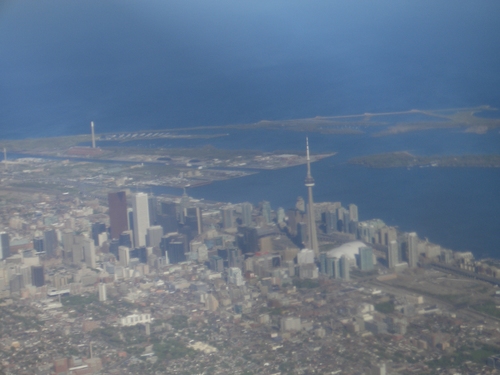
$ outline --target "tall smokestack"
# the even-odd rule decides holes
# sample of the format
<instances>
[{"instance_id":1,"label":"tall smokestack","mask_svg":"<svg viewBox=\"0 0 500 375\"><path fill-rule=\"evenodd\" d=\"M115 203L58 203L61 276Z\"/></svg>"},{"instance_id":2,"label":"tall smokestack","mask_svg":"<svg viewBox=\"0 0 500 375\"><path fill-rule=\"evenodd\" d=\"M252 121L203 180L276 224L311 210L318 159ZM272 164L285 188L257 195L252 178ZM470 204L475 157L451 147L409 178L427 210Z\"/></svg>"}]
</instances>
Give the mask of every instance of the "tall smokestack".
<instances>
[{"instance_id":1,"label":"tall smokestack","mask_svg":"<svg viewBox=\"0 0 500 375\"><path fill-rule=\"evenodd\" d=\"M96 148L95 142L94 125L93 120L91 123L91 127L92 143L92 148Z\"/></svg>"}]
</instances>

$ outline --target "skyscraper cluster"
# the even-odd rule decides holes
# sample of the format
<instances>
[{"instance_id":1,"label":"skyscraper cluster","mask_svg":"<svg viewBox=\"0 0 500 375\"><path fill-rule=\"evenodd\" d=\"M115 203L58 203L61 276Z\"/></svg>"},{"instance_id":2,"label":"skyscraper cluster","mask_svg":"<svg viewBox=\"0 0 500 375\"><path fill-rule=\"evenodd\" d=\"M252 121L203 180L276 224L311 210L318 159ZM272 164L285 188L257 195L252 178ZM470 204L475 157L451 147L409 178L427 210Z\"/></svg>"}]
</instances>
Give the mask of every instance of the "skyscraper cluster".
<instances>
[{"instance_id":1,"label":"skyscraper cluster","mask_svg":"<svg viewBox=\"0 0 500 375\"><path fill-rule=\"evenodd\" d=\"M379 244L387 247L387 260L389 268L394 268L405 259L411 268L418 264L418 239L414 233L408 234L402 242L395 229L387 226L380 220L359 221L358 207L354 203L345 208L338 202L314 203L313 192L315 181L312 176L309 141L306 137L306 177L304 183L307 190L307 201L299 197L294 209L286 211L279 207L273 216L270 203L265 200L255 207L249 202L220 206L220 219L218 223L209 218L204 222L202 208L192 202L185 190L178 202L159 201L156 197L141 193L132 194L128 200L125 191L109 193L110 242L109 251L114 254L124 268L137 261L148 262L148 258L158 258L158 262L177 263L189 260L206 261L212 270L219 272L229 267L243 267L245 258L257 255L274 253L271 238L264 228L275 220L277 227L285 230L301 251L287 250L286 261L294 258L298 268L292 272L303 278L316 278L318 270L315 262L319 259L320 273L333 278L349 279L350 260L345 257L331 257L319 252L318 227L328 236L350 240L360 239L368 244ZM359 249L356 260L360 271L371 271L374 266L374 255L372 247L366 246ZM78 261L87 262L91 267L95 263L91 247L84 242L82 253L74 249L72 256ZM99 238L105 231L101 224L97 223L92 226L92 236L96 245L101 242ZM215 229L214 225L224 233L212 239L204 234L204 226ZM252 264L252 268L268 272L273 266L256 259ZM44 252L51 248L50 232L43 242ZM230 253L230 248L236 248L239 255ZM280 264L284 261L280 255Z\"/></svg>"},{"instance_id":2,"label":"skyscraper cluster","mask_svg":"<svg viewBox=\"0 0 500 375\"><path fill-rule=\"evenodd\" d=\"M419 245L418 238L414 232L401 237L394 228L388 227L380 220L359 221L358 207L352 204L344 208L340 202L313 203L313 190L316 182L312 176L309 143L306 138L306 177L304 183L307 190L307 200L298 197L295 207L285 212L282 208L272 211L270 202L264 201L255 206L249 202L219 205L209 212L206 206L191 199L184 190L181 199L171 201L141 192L127 195L125 191L112 192L108 193L109 217L109 227L102 222L92 222L90 235L77 233L70 229L63 229L62 233L48 227L33 240L35 250L49 259L62 255L63 262L74 265L85 264L93 270L102 259L101 252L108 252L114 255L117 263L106 263L104 269L115 275L132 274L138 265L153 266L178 263L191 260L203 262L214 272L224 272L229 268L237 268L263 276L275 275L284 279L297 275L301 278L317 278L320 273L332 278L349 279L352 261L344 256L331 257L319 252L318 229L328 238L339 238L343 241L361 239L367 244L379 244L387 247L387 260L389 268L395 268L405 260L410 268L418 265ZM359 249L356 260L360 271L371 271L374 266L373 247L367 246ZM8 235L3 232L0 250L3 258L10 256ZM274 243L285 232L294 244L279 245L277 249ZM96 256L96 247L102 250ZM320 269L316 266L319 259Z\"/></svg>"},{"instance_id":3,"label":"skyscraper cluster","mask_svg":"<svg viewBox=\"0 0 500 375\"><path fill-rule=\"evenodd\" d=\"M10 267L8 263L16 263L8 257L21 254L18 249L12 247L9 233L0 232L0 255L9 271L3 275L3 283L16 293L28 285L44 285L46 279L51 286L62 288L76 279L84 285L96 285L99 281L96 275L100 269L108 277L116 280L149 273L151 268L158 270L165 265L193 261L205 265L208 271L218 274L237 287L246 279L254 276L271 279L278 283L290 283L293 277L304 279L326 278L350 280L352 267L367 273L374 271L377 259L385 258L389 269L398 271L402 268L418 268L421 253L434 254L444 263L450 263L453 255L437 246L429 246L418 239L417 233L402 233L378 219L360 221L357 205L342 206L340 202L314 202L313 189L315 181L312 175L309 142L306 138L306 174L304 182L307 192L307 200L299 196L293 209L277 208L274 212L268 200L257 203L244 202L235 204L200 201L190 198L185 190L180 198L157 197L140 192L132 194L125 191L109 192L108 197L108 217L104 216L107 209L97 202L85 207L77 201L78 213L74 217L49 215L40 220L28 241L33 248L32 255L28 252L22 254L23 267ZM354 254L320 252L319 236L323 244L361 242ZM45 260L79 270L75 275L62 275L58 272L49 273L31 258ZM75 225L84 212L88 217Z\"/></svg>"}]
</instances>

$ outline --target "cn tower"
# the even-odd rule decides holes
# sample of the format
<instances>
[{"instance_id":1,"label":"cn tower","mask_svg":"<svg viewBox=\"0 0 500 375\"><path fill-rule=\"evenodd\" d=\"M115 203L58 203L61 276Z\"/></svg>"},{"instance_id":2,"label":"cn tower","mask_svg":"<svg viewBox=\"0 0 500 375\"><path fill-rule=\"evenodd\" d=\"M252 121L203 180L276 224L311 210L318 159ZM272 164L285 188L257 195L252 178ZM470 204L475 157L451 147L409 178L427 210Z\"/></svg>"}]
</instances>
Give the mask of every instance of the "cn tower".
<instances>
[{"instance_id":1,"label":"cn tower","mask_svg":"<svg viewBox=\"0 0 500 375\"><path fill-rule=\"evenodd\" d=\"M314 251L315 256L319 256L319 251L315 219L314 203L313 202L312 187L316 184L311 174L309 148L308 139L306 136L307 167L307 173L305 181L305 185L308 189L308 206L307 213L308 219L309 245L309 249Z\"/></svg>"}]
</instances>

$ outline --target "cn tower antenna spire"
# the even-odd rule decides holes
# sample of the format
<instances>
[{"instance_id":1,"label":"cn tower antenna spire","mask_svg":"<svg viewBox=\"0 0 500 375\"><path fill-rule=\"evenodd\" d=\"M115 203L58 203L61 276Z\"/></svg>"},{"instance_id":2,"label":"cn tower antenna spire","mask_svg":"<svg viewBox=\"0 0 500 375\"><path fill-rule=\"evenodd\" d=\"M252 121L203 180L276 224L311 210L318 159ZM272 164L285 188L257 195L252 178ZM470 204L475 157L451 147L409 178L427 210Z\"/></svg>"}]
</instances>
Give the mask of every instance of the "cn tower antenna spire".
<instances>
[{"instance_id":1,"label":"cn tower antenna spire","mask_svg":"<svg viewBox=\"0 0 500 375\"><path fill-rule=\"evenodd\" d=\"M309 248L315 252L315 256L319 256L319 251L317 235L316 226L314 206L312 191L312 187L316 184L311 174L309 148L308 137L306 137L307 173L305 181L305 185L308 190L308 207L307 211L308 221L308 232L309 236L308 243Z\"/></svg>"},{"instance_id":2,"label":"cn tower antenna spire","mask_svg":"<svg viewBox=\"0 0 500 375\"><path fill-rule=\"evenodd\" d=\"M307 156L306 161L307 159L307 176L310 177L311 177L310 164L310 157L309 148L308 137L306 137L306 152Z\"/></svg>"},{"instance_id":3,"label":"cn tower antenna spire","mask_svg":"<svg viewBox=\"0 0 500 375\"><path fill-rule=\"evenodd\" d=\"M306 156L307 166L307 173L305 181L305 186L309 188L308 189L313 187L315 184L314 180L311 174L310 160L309 147L308 139L306 136L306 152L307 158ZM312 195L312 190L311 193Z\"/></svg>"}]
</instances>

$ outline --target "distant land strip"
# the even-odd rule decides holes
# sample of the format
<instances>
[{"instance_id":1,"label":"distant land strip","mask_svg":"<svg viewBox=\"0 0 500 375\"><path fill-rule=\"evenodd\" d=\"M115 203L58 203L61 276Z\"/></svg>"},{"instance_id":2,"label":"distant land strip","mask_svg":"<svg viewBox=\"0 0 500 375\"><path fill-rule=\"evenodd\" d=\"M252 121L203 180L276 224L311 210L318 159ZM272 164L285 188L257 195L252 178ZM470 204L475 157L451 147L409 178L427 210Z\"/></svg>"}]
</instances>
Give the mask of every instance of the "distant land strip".
<instances>
[{"instance_id":1,"label":"distant land strip","mask_svg":"<svg viewBox=\"0 0 500 375\"><path fill-rule=\"evenodd\" d=\"M415 167L469 167L492 168L500 168L500 155L493 154L487 155L471 155L449 156L417 156L405 151L397 152L376 154L353 158L348 161L349 164L360 165L373 168L393 168L404 167L408 168Z\"/></svg>"},{"instance_id":2,"label":"distant land strip","mask_svg":"<svg viewBox=\"0 0 500 375\"><path fill-rule=\"evenodd\" d=\"M171 128L148 130L141 130L106 133L96 133L97 147L103 147L102 142L118 141L122 146L131 141L148 141L156 139L209 139L229 136L229 130L245 130L252 129L285 130L304 132L315 132L325 134L364 134L367 127L378 127L382 129L373 136L385 136L422 130L449 128L464 128L467 133L485 134L490 130L500 128L500 118L490 118L475 116L480 112L499 110L486 105L476 107L427 110L412 109L407 111L373 113L369 112L361 114L333 116L318 116L310 118L306 118L279 120L263 120L255 123ZM0 139L0 152L4 148L9 152L42 152L65 149L91 143L90 128L87 134L45 138L29 138L14 140ZM401 115L406 115L404 121L397 118ZM211 133L216 130L223 130L224 133ZM200 130L204 130L202 134L193 133ZM429 120L422 119L429 116Z\"/></svg>"}]
</instances>

